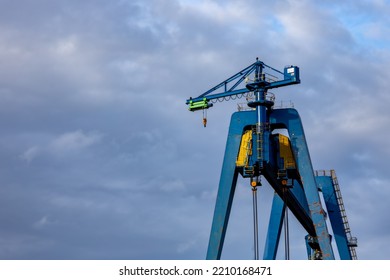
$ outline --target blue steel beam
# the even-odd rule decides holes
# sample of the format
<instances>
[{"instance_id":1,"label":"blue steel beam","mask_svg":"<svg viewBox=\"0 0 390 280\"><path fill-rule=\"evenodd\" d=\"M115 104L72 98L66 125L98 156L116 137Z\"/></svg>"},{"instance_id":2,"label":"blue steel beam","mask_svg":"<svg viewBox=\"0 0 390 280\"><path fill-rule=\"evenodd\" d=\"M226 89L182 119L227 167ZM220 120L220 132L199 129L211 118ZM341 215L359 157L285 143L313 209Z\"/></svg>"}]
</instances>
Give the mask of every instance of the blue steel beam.
<instances>
[{"instance_id":1,"label":"blue steel beam","mask_svg":"<svg viewBox=\"0 0 390 280\"><path fill-rule=\"evenodd\" d=\"M277 171L269 165L267 164L264 169L262 173L273 189L277 192L279 196L285 198L285 202L287 206L307 232L311 235L315 235L316 234L312 218L310 212L306 197L302 187L297 180L293 188L289 188L286 192L282 193L285 187L277 178Z\"/></svg>"},{"instance_id":2,"label":"blue steel beam","mask_svg":"<svg viewBox=\"0 0 390 280\"><path fill-rule=\"evenodd\" d=\"M255 70L255 67L256 63L253 63L253 64L247 67L236 74L217 85L200 95L198 98L201 98L213 92L222 87L224 87L224 91L227 92L232 92L232 90L236 87L248 76ZM227 89L227 84L239 78L239 81L233 86L229 89Z\"/></svg>"},{"instance_id":3,"label":"blue steel beam","mask_svg":"<svg viewBox=\"0 0 390 280\"><path fill-rule=\"evenodd\" d=\"M316 178L318 185L322 191L328 214L329 219L331 223L333 234L335 239L339 254L341 260L352 260L352 256L348 244L348 239L345 232L344 224L343 219L337 198L335 190L331 176L316 176Z\"/></svg>"},{"instance_id":4,"label":"blue steel beam","mask_svg":"<svg viewBox=\"0 0 390 280\"><path fill-rule=\"evenodd\" d=\"M316 237L322 253L322 259L335 259L331 243L331 238L328 231L325 219L325 213L322 207L315 178L314 173L306 140L301 119L298 113L295 109L289 108L287 109L272 110L270 118L270 122L288 129L292 147L296 155L298 169L303 183L303 187L315 228L316 233Z\"/></svg>"},{"instance_id":5,"label":"blue steel beam","mask_svg":"<svg viewBox=\"0 0 390 280\"><path fill-rule=\"evenodd\" d=\"M250 125L256 122L256 115L250 111L245 112L238 112L233 114L231 120L223 163L219 185L216 202L210 236L206 259L211 260L215 260L220 259L231 209L233 199L238 175L238 171L236 167L236 160L240 145L243 132L246 126Z\"/></svg>"},{"instance_id":6,"label":"blue steel beam","mask_svg":"<svg viewBox=\"0 0 390 280\"><path fill-rule=\"evenodd\" d=\"M266 240L263 257L264 260L275 260L276 258L279 243L285 212L285 204L279 195L275 192L273 200L272 206Z\"/></svg>"},{"instance_id":7,"label":"blue steel beam","mask_svg":"<svg viewBox=\"0 0 390 280\"><path fill-rule=\"evenodd\" d=\"M308 259L311 260L316 258L315 253L313 249L311 248L310 244L310 240L311 236L310 235L306 235L305 238L306 247Z\"/></svg>"}]
</instances>

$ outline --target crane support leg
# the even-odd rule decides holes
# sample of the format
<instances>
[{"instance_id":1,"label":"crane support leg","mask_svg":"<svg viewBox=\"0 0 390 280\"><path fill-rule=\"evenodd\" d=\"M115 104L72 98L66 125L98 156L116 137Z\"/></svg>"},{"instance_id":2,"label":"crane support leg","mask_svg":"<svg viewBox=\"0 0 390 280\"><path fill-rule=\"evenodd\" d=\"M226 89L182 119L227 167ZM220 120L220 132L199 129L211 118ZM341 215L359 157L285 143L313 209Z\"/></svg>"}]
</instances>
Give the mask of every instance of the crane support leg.
<instances>
[{"instance_id":1,"label":"crane support leg","mask_svg":"<svg viewBox=\"0 0 390 280\"><path fill-rule=\"evenodd\" d=\"M240 112L232 115L227 141L225 153L220 180L214 213L206 260L215 260L220 259L229 218L235 190L238 176L238 172L236 166L236 161L244 128L249 125L256 123L256 116L250 112Z\"/></svg>"},{"instance_id":2,"label":"crane support leg","mask_svg":"<svg viewBox=\"0 0 390 280\"><path fill-rule=\"evenodd\" d=\"M273 110L271 114L270 121L276 125L278 125L287 129L289 133L292 147L294 151L296 151L298 169L304 186L304 190L309 207L316 233L316 237L322 253L321 259L334 259L334 255L331 243L331 238L328 231L325 219L325 212L322 207L319 195L316 181L304 132L302 123L298 112L292 108L284 109Z\"/></svg>"},{"instance_id":3,"label":"crane support leg","mask_svg":"<svg viewBox=\"0 0 390 280\"><path fill-rule=\"evenodd\" d=\"M335 184L334 179L334 171L331 171L332 175L322 174L317 174L316 179L319 187L321 188L328 213L329 218L338 250L339 254L341 260L349 260L356 259L356 254L350 242L351 237L349 225L346 216L345 211L340 192Z\"/></svg>"},{"instance_id":4,"label":"crane support leg","mask_svg":"<svg viewBox=\"0 0 390 280\"><path fill-rule=\"evenodd\" d=\"M276 258L279 243L283 222L285 211L285 204L279 195L275 192L273 200L268 229L266 241L263 258L265 260L275 260Z\"/></svg>"}]
</instances>

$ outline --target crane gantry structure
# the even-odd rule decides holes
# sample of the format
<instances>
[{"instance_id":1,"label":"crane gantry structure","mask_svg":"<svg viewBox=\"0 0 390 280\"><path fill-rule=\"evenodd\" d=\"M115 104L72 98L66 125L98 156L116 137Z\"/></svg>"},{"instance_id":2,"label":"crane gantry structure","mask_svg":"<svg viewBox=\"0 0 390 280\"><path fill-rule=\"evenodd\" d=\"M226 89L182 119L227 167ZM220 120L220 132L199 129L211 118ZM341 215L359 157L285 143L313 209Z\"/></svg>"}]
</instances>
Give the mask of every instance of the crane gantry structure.
<instances>
[{"instance_id":1,"label":"crane gantry structure","mask_svg":"<svg viewBox=\"0 0 390 280\"><path fill-rule=\"evenodd\" d=\"M275 259L283 227L288 228L288 208L307 232L306 241L308 259L335 259L331 236L326 219L329 219L340 259L357 259L355 248L357 244L356 238L352 237L335 171L314 171L312 165L301 119L295 108L274 108L274 96L268 90L300 83L299 66L286 66L282 72L256 59L254 63L195 98L191 98L186 101L190 111L206 110L213 106L214 101L245 96L249 110L238 111L232 114L230 124L210 235L206 259L220 259L239 173L243 178L249 178L253 196L254 242L254 258L259 259L257 230L257 187L261 185L261 177L265 178L274 190L274 194L263 255L263 259ZM287 130L288 136L278 133L279 129ZM204 116L203 122L205 126L207 121Z\"/></svg>"}]
</instances>

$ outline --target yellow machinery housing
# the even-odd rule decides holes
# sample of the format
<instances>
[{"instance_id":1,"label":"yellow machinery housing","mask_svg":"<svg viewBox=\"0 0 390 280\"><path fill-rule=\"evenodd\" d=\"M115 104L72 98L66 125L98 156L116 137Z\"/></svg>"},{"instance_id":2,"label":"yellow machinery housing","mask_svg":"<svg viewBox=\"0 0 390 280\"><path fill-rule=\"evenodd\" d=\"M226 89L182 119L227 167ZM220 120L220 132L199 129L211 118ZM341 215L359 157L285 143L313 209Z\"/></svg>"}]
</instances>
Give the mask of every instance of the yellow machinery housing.
<instances>
[{"instance_id":1,"label":"yellow machinery housing","mask_svg":"<svg viewBox=\"0 0 390 280\"><path fill-rule=\"evenodd\" d=\"M285 169L283 170L292 169L296 169L296 164L295 160L290 143L290 141L288 137L284 135L280 134L278 135L279 141L278 140L279 144L280 157L281 161L280 168Z\"/></svg>"},{"instance_id":2,"label":"yellow machinery housing","mask_svg":"<svg viewBox=\"0 0 390 280\"><path fill-rule=\"evenodd\" d=\"M239 167L244 167L248 166L248 162L249 158L252 154L252 132L251 130L247 130L242 136L240 147L236 162L236 166Z\"/></svg>"}]
</instances>

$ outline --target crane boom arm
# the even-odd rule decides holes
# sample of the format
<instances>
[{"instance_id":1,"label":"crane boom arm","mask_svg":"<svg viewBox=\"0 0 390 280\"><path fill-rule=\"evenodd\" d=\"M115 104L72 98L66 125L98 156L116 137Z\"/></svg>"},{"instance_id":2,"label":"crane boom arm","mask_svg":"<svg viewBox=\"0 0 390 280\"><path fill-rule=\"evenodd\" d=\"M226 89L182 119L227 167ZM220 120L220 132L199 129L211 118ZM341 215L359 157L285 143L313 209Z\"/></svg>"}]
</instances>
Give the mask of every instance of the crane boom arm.
<instances>
[{"instance_id":1,"label":"crane boom arm","mask_svg":"<svg viewBox=\"0 0 390 280\"><path fill-rule=\"evenodd\" d=\"M195 98L191 98L186 101L190 111L195 111L209 108L213 106L209 101L222 98L248 93L260 88L267 90L270 89L300 83L299 72L299 68L296 66L286 66L282 72L271 67L261 61L255 60L257 61L247 67ZM245 86L238 89L238 87L245 81ZM254 76L251 80L250 76L254 71ZM271 72L265 72L265 70L269 71Z\"/></svg>"}]
</instances>

